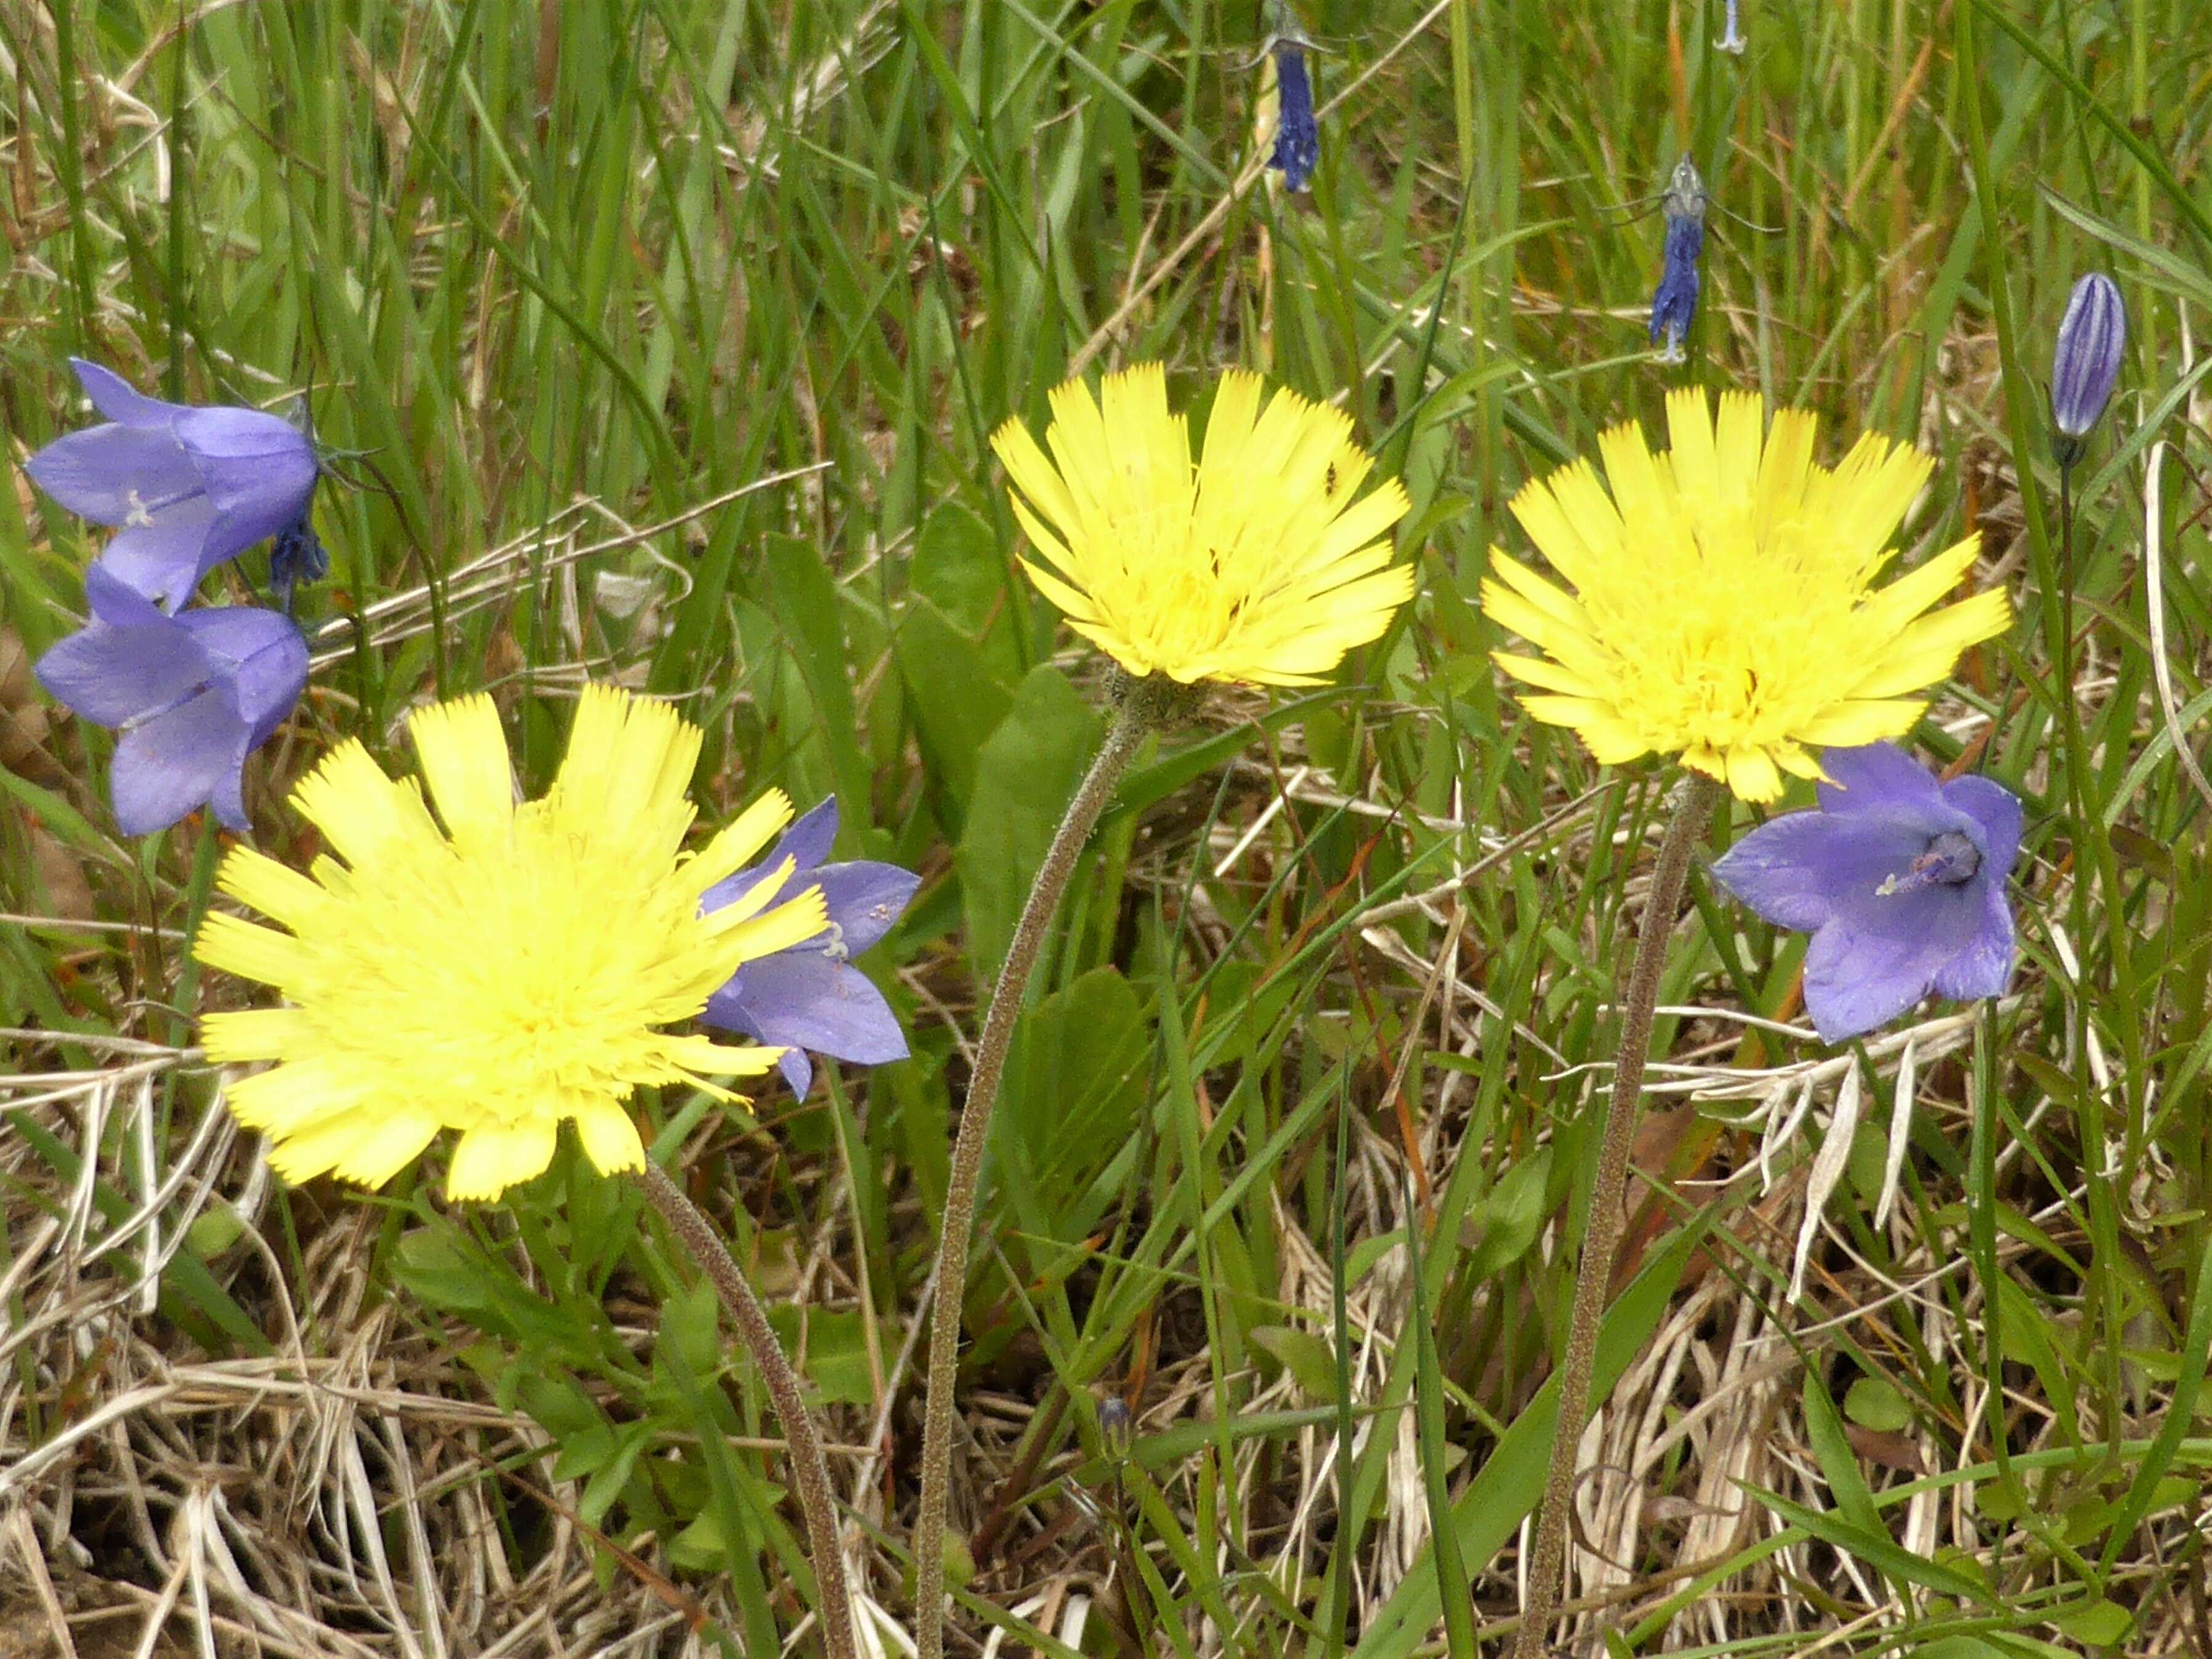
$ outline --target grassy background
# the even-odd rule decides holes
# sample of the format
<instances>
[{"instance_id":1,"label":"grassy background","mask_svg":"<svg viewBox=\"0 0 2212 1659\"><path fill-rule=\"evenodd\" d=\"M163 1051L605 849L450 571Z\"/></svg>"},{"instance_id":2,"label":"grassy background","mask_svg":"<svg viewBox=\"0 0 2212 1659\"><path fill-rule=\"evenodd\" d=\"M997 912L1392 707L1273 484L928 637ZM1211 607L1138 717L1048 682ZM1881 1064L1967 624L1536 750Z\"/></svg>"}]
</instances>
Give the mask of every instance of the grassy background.
<instances>
[{"instance_id":1,"label":"grassy background","mask_svg":"<svg viewBox=\"0 0 2212 1659\"><path fill-rule=\"evenodd\" d=\"M1240 362L1342 401L1417 506L1401 539L1424 593L1334 690L1279 701L1229 696L1140 763L1091 857L1038 988L1009 1083L969 1303L955 1522L969 1537L958 1625L1052 1652L1350 1652L1401 1659L1445 1639L1439 1597L1470 1591L1486 1648L1511 1629L1518 1526L1540 1479L1571 1221L1608 1059L1605 1011L1638 913L1646 833L1668 777L1607 773L1529 724L1492 677L1472 607L1516 486L1668 389L1751 385L1939 458L1915 550L1978 527L2021 612L1918 734L1942 761L1970 755L2029 800L2015 994L1831 1057L1791 1012L1800 953L1692 884L1572 1591L1618 1652L2212 1652L2203 1519L2211 1297L2204 801L2175 761L2209 708L2201 330L2212 298L2212 42L2198 0L1747 0L1741 60L1712 52L1720 7L1329 0L1322 164L1310 201L1255 182L1258 7L1212 0L77 1L0 14L8 176L0 380L11 459L83 419L63 359L92 356L167 395L233 402L309 390L318 431L368 486L326 486L330 583L307 595L325 657L301 714L249 775L258 840L311 852L289 782L337 738L394 757L405 711L439 693L489 687L539 788L558 761L566 697L591 675L676 697L710 735L696 792L713 816L768 786L836 793L848 855L896 857L928 878L872 966L908 1021L914 1060L750 1115L672 1097L642 1103L754 1267L828 1408L864 1595L896 1622L918 1439L913 1322L976 1000L1056 811L1097 732L1096 661L1067 650L1012 561L988 431L1073 371L1163 357L1184 394ZM106 826L105 737L42 703L25 665L71 627L94 539L18 479L0 495L0 1630L66 1616L80 1652L166 1620L216 1643L393 1654L671 1650L757 1653L803 1619L811 1595L762 1401L684 1262L568 1152L509 1205L449 1211L434 1159L381 1194L276 1188L219 1109L189 1018L234 988L202 986L180 941L206 904L218 837L199 819L143 843ZM2063 685L2044 597L2069 568L2044 437L2050 340L2075 274L2108 268L2132 323L2117 413L2078 476L2070 569L2084 642ZM1683 369L1649 361L1639 317L1656 275L1657 226L1620 205L1648 195L1686 149L1717 202L1704 306Z\"/></svg>"}]
</instances>

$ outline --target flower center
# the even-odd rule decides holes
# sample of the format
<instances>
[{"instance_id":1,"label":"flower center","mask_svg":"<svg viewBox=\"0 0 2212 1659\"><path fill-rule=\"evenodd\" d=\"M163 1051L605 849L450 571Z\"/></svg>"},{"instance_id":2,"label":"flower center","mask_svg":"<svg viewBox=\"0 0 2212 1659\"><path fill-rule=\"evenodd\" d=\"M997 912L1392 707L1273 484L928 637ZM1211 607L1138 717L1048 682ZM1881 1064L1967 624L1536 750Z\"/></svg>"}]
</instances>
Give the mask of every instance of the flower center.
<instances>
[{"instance_id":1,"label":"flower center","mask_svg":"<svg viewBox=\"0 0 2212 1659\"><path fill-rule=\"evenodd\" d=\"M1911 862L1905 872L1887 877L1876 891L1884 896L1921 890L1937 885L1957 886L1971 881L1978 872L1982 857L1972 841L1961 832L1948 831L1936 835Z\"/></svg>"}]
</instances>

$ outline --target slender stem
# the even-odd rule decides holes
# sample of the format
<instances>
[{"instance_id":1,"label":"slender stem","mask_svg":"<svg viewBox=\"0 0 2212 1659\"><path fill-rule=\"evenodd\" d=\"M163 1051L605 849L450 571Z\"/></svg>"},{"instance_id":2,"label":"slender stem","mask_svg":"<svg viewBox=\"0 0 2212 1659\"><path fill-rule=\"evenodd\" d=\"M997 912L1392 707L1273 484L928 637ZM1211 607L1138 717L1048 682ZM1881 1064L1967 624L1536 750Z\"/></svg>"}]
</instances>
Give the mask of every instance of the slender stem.
<instances>
[{"instance_id":1,"label":"slender stem","mask_svg":"<svg viewBox=\"0 0 2212 1659\"><path fill-rule=\"evenodd\" d=\"M1694 771L1688 775L1660 847L1649 890L1628 984L1619 1048L1585 1237L1577 1266L1566 1354L1560 1370L1558 1419L1528 1583L1528 1601L1513 1648L1514 1659L1540 1659L1561 1590L1566 1531L1604 1305L1622 1226L1626 1183L1667 947L1684 890L1692 850L1719 793L1719 783Z\"/></svg>"},{"instance_id":2,"label":"slender stem","mask_svg":"<svg viewBox=\"0 0 2212 1659\"><path fill-rule=\"evenodd\" d=\"M1091 830L1153 720L1151 702L1142 684L1131 689L1054 836L1029 894L992 993L952 1152L931 1316L920 1506L913 1542L916 1567L916 1630L919 1659L942 1659L945 1533L958 1338L976 1195L989 1125L1026 984L1058 902Z\"/></svg>"},{"instance_id":3,"label":"slender stem","mask_svg":"<svg viewBox=\"0 0 2212 1659\"><path fill-rule=\"evenodd\" d=\"M858 1659L859 1653L826 1457L798 1377L742 1271L704 1216L665 1171L649 1162L635 1180L659 1213L682 1241L714 1285L765 1382L791 1456L794 1486L804 1515L817 1586L824 1644L830 1659Z\"/></svg>"}]
</instances>

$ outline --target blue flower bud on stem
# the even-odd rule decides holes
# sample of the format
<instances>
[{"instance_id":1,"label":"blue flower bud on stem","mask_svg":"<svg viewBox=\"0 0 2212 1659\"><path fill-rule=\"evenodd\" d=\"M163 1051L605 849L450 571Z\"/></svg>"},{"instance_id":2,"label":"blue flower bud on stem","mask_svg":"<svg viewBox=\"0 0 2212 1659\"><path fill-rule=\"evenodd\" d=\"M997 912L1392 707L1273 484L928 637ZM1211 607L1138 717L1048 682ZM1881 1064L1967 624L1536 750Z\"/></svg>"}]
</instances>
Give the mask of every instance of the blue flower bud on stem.
<instances>
[{"instance_id":1,"label":"blue flower bud on stem","mask_svg":"<svg viewBox=\"0 0 2212 1659\"><path fill-rule=\"evenodd\" d=\"M1675 168L1662 204L1666 225L1662 276L1653 298L1648 336L1656 344L1664 334L1666 343L1659 360L1664 363L1685 361L1682 343L1695 313L1700 289L1699 268L1707 197L1702 179L1690 157L1685 154Z\"/></svg>"},{"instance_id":2,"label":"blue flower bud on stem","mask_svg":"<svg viewBox=\"0 0 2212 1659\"><path fill-rule=\"evenodd\" d=\"M2111 397L2125 346L2126 319L2124 301L2115 283L2103 273L2090 273L2075 283L2058 331L2054 358L2051 397L2056 435L2053 450L2062 468L2070 468L2081 455L2084 439L2100 417Z\"/></svg>"}]
</instances>

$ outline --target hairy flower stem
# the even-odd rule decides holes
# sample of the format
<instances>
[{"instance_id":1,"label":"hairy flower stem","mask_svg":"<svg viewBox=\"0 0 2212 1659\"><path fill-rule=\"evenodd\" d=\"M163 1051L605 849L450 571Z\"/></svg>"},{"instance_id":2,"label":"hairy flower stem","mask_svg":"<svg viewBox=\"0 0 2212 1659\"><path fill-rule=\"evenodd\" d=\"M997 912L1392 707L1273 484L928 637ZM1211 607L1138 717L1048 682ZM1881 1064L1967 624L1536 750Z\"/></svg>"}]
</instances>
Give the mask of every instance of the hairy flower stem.
<instances>
[{"instance_id":1,"label":"hairy flower stem","mask_svg":"<svg viewBox=\"0 0 2212 1659\"><path fill-rule=\"evenodd\" d=\"M859 1649L840 1544L833 1494L823 1445L806 1405L801 1383L742 1271L704 1216L665 1172L650 1161L635 1179L713 1283L764 1380L790 1453L794 1486L806 1525L810 1553L817 1583L824 1644L830 1659L858 1659Z\"/></svg>"},{"instance_id":2,"label":"hairy flower stem","mask_svg":"<svg viewBox=\"0 0 2212 1659\"><path fill-rule=\"evenodd\" d=\"M951 1158L931 1315L920 1506L912 1544L916 1565L916 1636L920 1659L943 1659L945 1543L958 1340L977 1190L989 1125L1026 984L1060 900L1090 833L1139 745L1158 720L1158 696L1149 681L1131 686L1097 754L1072 799L1035 878L996 981L978 1045Z\"/></svg>"},{"instance_id":3,"label":"hairy flower stem","mask_svg":"<svg viewBox=\"0 0 2212 1659\"><path fill-rule=\"evenodd\" d=\"M1584 1240L1578 1262L1565 1356L1560 1370L1559 1414L1528 1579L1528 1600L1513 1647L1513 1659L1540 1659L1561 1590L1567 1525L1605 1303L1622 1226L1626 1184L1667 946L1682 896L1693 846L1717 799L1721 786L1701 773L1688 774L1657 854L1628 984L1617 1059Z\"/></svg>"}]
</instances>

